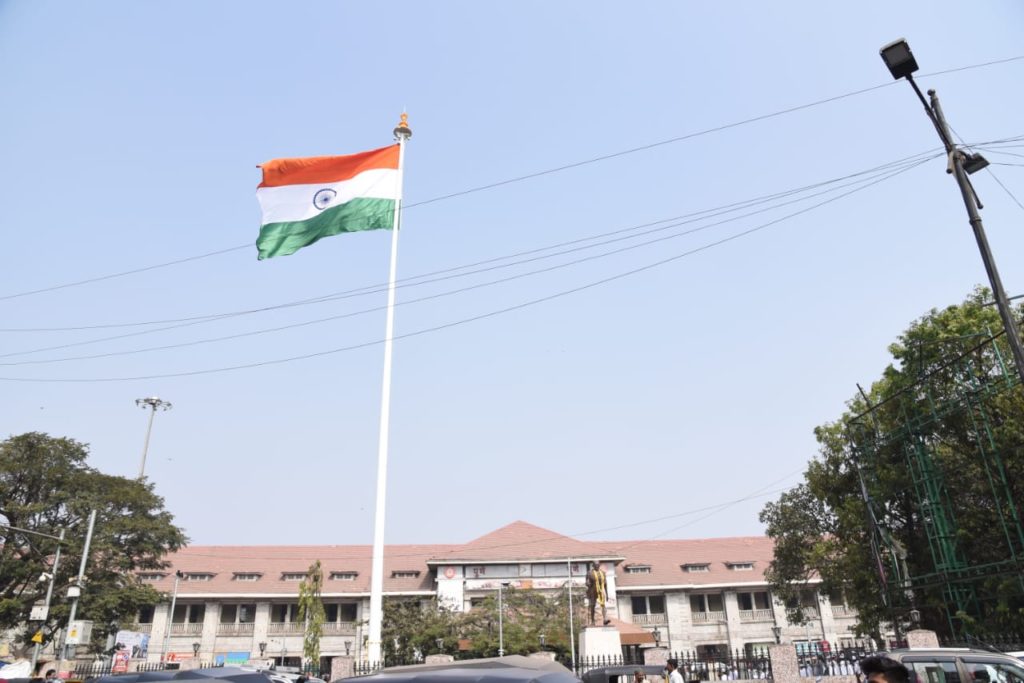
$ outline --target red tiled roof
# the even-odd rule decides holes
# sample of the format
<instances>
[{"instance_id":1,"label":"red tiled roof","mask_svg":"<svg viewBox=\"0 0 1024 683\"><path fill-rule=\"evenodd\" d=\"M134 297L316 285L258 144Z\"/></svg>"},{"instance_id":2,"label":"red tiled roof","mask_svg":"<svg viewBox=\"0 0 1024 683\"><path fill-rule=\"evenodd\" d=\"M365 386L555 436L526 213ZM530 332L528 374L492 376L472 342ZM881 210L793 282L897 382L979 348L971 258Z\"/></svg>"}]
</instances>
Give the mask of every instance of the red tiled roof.
<instances>
[{"instance_id":1,"label":"red tiled roof","mask_svg":"<svg viewBox=\"0 0 1024 683\"><path fill-rule=\"evenodd\" d=\"M765 583L764 572L772 558L772 540L763 536L713 539L603 542L581 541L518 520L465 544L391 545L385 547L384 591L390 593L435 591L435 576L428 565L459 563L561 559L601 559L620 562L616 577L618 588L654 586ZM178 591L179 597L226 594L295 596L299 590L296 582L282 580L283 573L303 573L319 558L324 575L324 596L369 593L372 547L368 545L328 545L320 546L189 546L168 557L169 566L163 579L150 583L160 591L172 591L175 569L187 573L213 573L210 581L181 581ZM330 580L331 572L357 572L356 580ZM709 564L708 572L685 572L680 566L688 564ZM623 568L630 565L649 565L651 573L629 574ZM752 562L753 571L729 570L729 562ZM262 573L259 581L235 581L235 574ZM419 577L391 578L395 571L420 571Z\"/></svg>"},{"instance_id":2,"label":"red tiled roof","mask_svg":"<svg viewBox=\"0 0 1024 683\"><path fill-rule=\"evenodd\" d=\"M436 563L463 561L485 561L553 559L611 559L617 556L605 549L602 545L580 541L522 521L516 521L478 538L462 546L456 546L432 559Z\"/></svg>"}]
</instances>

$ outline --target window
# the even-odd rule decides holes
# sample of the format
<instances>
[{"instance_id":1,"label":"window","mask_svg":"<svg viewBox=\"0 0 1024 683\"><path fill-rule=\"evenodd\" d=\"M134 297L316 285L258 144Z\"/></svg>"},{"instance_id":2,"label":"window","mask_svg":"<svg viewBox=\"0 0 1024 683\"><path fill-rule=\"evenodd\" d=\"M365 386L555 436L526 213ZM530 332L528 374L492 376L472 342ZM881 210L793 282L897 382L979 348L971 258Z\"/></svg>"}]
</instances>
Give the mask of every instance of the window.
<instances>
[{"instance_id":1,"label":"window","mask_svg":"<svg viewBox=\"0 0 1024 683\"><path fill-rule=\"evenodd\" d=\"M157 581L161 580L167 576L165 573L155 572L150 573L142 573L138 574L139 580L148 582Z\"/></svg>"},{"instance_id":2,"label":"window","mask_svg":"<svg viewBox=\"0 0 1024 683\"><path fill-rule=\"evenodd\" d=\"M391 575L392 578L418 578L421 573L419 570L394 570Z\"/></svg>"},{"instance_id":3,"label":"window","mask_svg":"<svg viewBox=\"0 0 1024 683\"><path fill-rule=\"evenodd\" d=\"M329 623L341 622L346 623L356 622L357 606L355 603L330 603L324 605L325 609L325 621Z\"/></svg>"},{"instance_id":4,"label":"window","mask_svg":"<svg viewBox=\"0 0 1024 683\"><path fill-rule=\"evenodd\" d=\"M273 623L277 623L292 622L296 621L298 612L298 607L297 603L290 603L288 604L275 604L271 605L270 620Z\"/></svg>"},{"instance_id":5,"label":"window","mask_svg":"<svg viewBox=\"0 0 1024 683\"><path fill-rule=\"evenodd\" d=\"M752 571L754 567L753 562L727 562L726 564L729 569L733 571Z\"/></svg>"},{"instance_id":6,"label":"window","mask_svg":"<svg viewBox=\"0 0 1024 683\"><path fill-rule=\"evenodd\" d=\"M912 662L908 661L904 663L911 671L911 682L916 679L917 683L960 683L960 678L954 661L930 661L926 662L920 661ZM970 672L972 665L965 663ZM995 678L991 683L996 683Z\"/></svg>"},{"instance_id":7,"label":"window","mask_svg":"<svg viewBox=\"0 0 1024 683\"><path fill-rule=\"evenodd\" d=\"M1024 668L1011 664L1000 662L969 661L965 658L964 664L971 677L970 683L1024 683ZM947 676L946 683L959 683Z\"/></svg>"},{"instance_id":8,"label":"window","mask_svg":"<svg viewBox=\"0 0 1024 683\"><path fill-rule=\"evenodd\" d=\"M139 609L136 620L136 623L143 624L152 624L155 610L154 606L144 606Z\"/></svg>"},{"instance_id":9,"label":"window","mask_svg":"<svg viewBox=\"0 0 1024 683\"><path fill-rule=\"evenodd\" d=\"M693 563L681 565L682 570L689 573L702 573L709 572L710 564L706 563Z\"/></svg>"},{"instance_id":10,"label":"window","mask_svg":"<svg viewBox=\"0 0 1024 683\"><path fill-rule=\"evenodd\" d=\"M691 594L690 598L691 608L691 612L697 613L718 612L724 611L722 597L721 593L712 593L708 594Z\"/></svg>"},{"instance_id":11,"label":"window","mask_svg":"<svg viewBox=\"0 0 1024 683\"><path fill-rule=\"evenodd\" d=\"M665 600L664 596L658 595L653 595L649 596L631 596L632 612L635 615L658 614L665 614Z\"/></svg>"},{"instance_id":12,"label":"window","mask_svg":"<svg viewBox=\"0 0 1024 683\"><path fill-rule=\"evenodd\" d=\"M306 577L306 572L286 572L281 575L281 581L303 581Z\"/></svg>"},{"instance_id":13,"label":"window","mask_svg":"<svg viewBox=\"0 0 1024 683\"><path fill-rule=\"evenodd\" d=\"M816 591L812 589L805 589L800 591L799 598L791 598L786 602L786 606L790 609L794 609L799 608L816 610L818 605Z\"/></svg>"},{"instance_id":14,"label":"window","mask_svg":"<svg viewBox=\"0 0 1024 683\"><path fill-rule=\"evenodd\" d=\"M737 598L740 611L764 610L771 609L771 606L768 592L764 591L759 591L755 592L749 592L737 593Z\"/></svg>"},{"instance_id":15,"label":"window","mask_svg":"<svg viewBox=\"0 0 1024 683\"><path fill-rule=\"evenodd\" d=\"M651 574L651 567L648 565L627 565L625 568L627 574Z\"/></svg>"},{"instance_id":16,"label":"window","mask_svg":"<svg viewBox=\"0 0 1024 683\"><path fill-rule=\"evenodd\" d=\"M358 572L352 571L342 571L338 572L330 572L330 580L354 581L358 575Z\"/></svg>"},{"instance_id":17,"label":"window","mask_svg":"<svg viewBox=\"0 0 1024 683\"><path fill-rule=\"evenodd\" d=\"M262 574L258 573L235 573L233 577L233 581L246 582L253 582L257 581L261 578Z\"/></svg>"},{"instance_id":18,"label":"window","mask_svg":"<svg viewBox=\"0 0 1024 683\"><path fill-rule=\"evenodd\" d=\"M182 576L182 580L192 582L207 582L212 580L215 575L213 573L201 572L197 572L193 573L184 573Z\"/></svg>"},{"instance_id":19,"label":"window","mask_svg":"<svg viewBox=\"0 0 1024 683\"><path fill-rule=\"evenodd\" d=\"M238 624L254 623L255 620L256 604L242 603L244 604L221 604L220 624Z\"/></svg>"},{"instance_id":20,"label":"window","mask_svg":"<svg viewBox=\"0 0 1024 683\"><path fill-rule=\"evenodd\" d=\"M179 604L176 605L172 618L172 623L200 623L204 621L205 613L205 604Z\"/></svg>"}]
</instances>

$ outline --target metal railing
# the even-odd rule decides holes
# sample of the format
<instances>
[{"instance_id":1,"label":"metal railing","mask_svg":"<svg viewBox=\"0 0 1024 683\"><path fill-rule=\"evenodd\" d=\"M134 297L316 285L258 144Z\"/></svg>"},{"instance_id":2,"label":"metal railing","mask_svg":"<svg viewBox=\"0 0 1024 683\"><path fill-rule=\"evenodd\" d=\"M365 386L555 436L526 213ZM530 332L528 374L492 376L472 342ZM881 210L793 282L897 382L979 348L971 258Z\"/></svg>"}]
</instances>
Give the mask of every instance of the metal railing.
<instances>
[{"instance_id":1,"label":"metal railing","mask_svg":"<svg viewBox=\"0 0 1024 683\"><path fill-rule=\"evenodd\" d=\"M623 656L620 655L616 656L600 656L583 658L583 657L578 658L574 664L570 659L560 662L571 669L579 676L593 669L606 667L639 664L643 663L642 655L631 655Z\"/></svg>"},{"instance_id":2,"label":"metal railing","mask_svg":"<svg viewBox=\"0 0 1024 683\"><path fill-rule=\"evenodd\" d=\"M691 614L693 623L717 623L725 621L725 613L722 611L708 611L704 612L692 612Z\"/></svg>"},{"instance_id":3,"label":"metal railing","mask_svg":"<svg viewBox=\"0 0 1024 683\"><path fill-rule=\"evenodd\" d=\"M767 609L739 610L740 622L749 622L772 621L774 620L773 609Z\"/></svg>"},{"instance_id":4,"label":"metal railing","mask_svg":"<svg viewBox=\"0 0 1024 683\"><path fill-rule=\"evenodd\" d=\"M114 671L111 661L100 661L77 663L73 669L73 678L84 679L110 675L118 675L124 673L134 673L169 670L178 670L181 663L173 662L132 662L127 666L132 671ZM200 662L199 668L213 668L222 667L224 664L216 664L209 662Z\"/></svg>"},{"instance_id":5,"label":"metal railing","mask_svg":"<svg viewBox=\"0 0 1024 683\"><path fill-rule=\"evenodd\" d=\"M663 613L659 614L636 614L634 613L631 618L633 624L642 625L663 625L667 624L667 615Z\"/></svg>"},{"instance_id":6,"label":"metal railing","mask_svg":"<svg viewBox=\"0 0 1024 683\"><path fill-rule=\"evenodd\" d=\"M670 653L669 658L678 659L680 673L685 681L754 680L772 678L771 660L766 649L754 648L747 650L704 652L689 651Z\"/></svg>"},{"instance_id":7,"label":"metal railing","mask_svg":"<svg viewBox=\"0 0 1024 683\"><path fill-rule=\"evenodd\" d=\"M218 623L216 634L222 636L239 635L252 635L254 632L254 623Z\"/></svg>"},{"instance_id":8,"label":"metal railing","mask_svg":"<svg viewBox=\"0 0 1024 683\"><path fill-rule=\"evenodd\" d=\"M804 677L856 676L860 674L858 662L876 650L872 641L863 641L856 644L842 643L838 645L832 644L827 641L818 641L813 644L813 649L806 648L802 651L798 651L797 657L799 674Z\"/></svg>"}]
</instances>

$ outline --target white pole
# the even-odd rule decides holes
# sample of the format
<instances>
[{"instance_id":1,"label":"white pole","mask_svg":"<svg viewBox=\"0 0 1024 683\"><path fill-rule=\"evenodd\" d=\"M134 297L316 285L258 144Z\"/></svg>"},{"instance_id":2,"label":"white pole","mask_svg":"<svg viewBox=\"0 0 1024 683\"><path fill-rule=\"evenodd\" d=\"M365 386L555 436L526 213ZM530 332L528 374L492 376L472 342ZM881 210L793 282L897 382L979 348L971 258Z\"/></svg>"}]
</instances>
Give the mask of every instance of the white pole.
<instances>
[{"instance_id":1,"label":"white pole","mask_svg":"<svg viewBox=\"0 0 1024 683\"><path fill-rule=\"evenodd\" d=\"M50 570L50 575L45 600L45 611L46 615L39 629L39 633L41 633L49 616L49 607L50 609L54 584L59 565L60 558L66 530L63 527L60 532L57 548L53 564ZM33 651L30 674L35 675L41 647L41 643L35 642Z\"/></svg>"},{"instance_id":2,"label":"white pole","mask_svg":"<svg viewBox=\"0 0 1024 683\"><path fill-rule=\"evenodd\" d=\"M572 569L571 558L567 558L567 564L569 579L568 583L569 597L569 621L570 635L571 659L573 666L573 671L575 674L576 660L574 622L573 598L572 594L573 584Z\"/></svg>"},{"instance_id":3,"label":"white pole","mask_svg":"<svg viewBox=\"0 0 1024 683\"><path fill-rule=\"evenodd\" d=\"M503 601L502 597L503 593L503 587L504 583L499 583L498 592L498 614L499 636L498 656L503 657L505 653L503 645L504 644L503 635Z\"/></svg>"},{"instance_id":4,"label":"white pole","mask_svg":"<svg viewBox=\"0 0 1024 683\"><path fill-rule=\"evenodd\" d=\"M63 663L66 657L67 637L69 632L76 617L80 593L82 589L83 579L87 562L96 519L97 512L94 508L90 514L87 532L81 558L77 580L75 585L78 590L78 594L73 599L71 604L67 627L64 632L61 641L60 651L58 655L58 672L63 671Z\"/></svg>"},{"instance_id":5,"label":"white pole","mask_svg":"<svg viewBox=\"0 0 1024 683\"><path fill-rule=\"evenodd\" d=\"M383 605L384 535L390 404L392 355L398 240L401 221L401 211L405 145L411 134L403 113L402 121L394 132L399 145L398 183L392 235L384 353L378 459L373 553L372 558L369 633L367 652L369 662L382 662L381 644L382 636Z\"/></svg>"},{"instance_id":6,"label":"white pole","mask_svg":"<svg viewBox=\"0 0 1024 683\"><path fill-rule=\"evenodd\" d=\"M169 652L169 645L178 590L180 578L182 577L182 571L176 570L171 602L168 611L163 644L162 661L166 663Z\"/></svg>"}]
</instances>

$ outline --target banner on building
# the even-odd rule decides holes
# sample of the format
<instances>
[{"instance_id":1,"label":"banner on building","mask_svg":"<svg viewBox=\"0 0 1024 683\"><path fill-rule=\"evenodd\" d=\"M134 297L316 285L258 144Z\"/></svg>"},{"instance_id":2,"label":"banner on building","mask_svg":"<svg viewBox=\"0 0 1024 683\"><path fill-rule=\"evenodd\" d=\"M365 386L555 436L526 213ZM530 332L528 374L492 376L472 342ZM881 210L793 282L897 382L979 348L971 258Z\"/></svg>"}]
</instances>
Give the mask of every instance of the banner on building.
<instances>
[{"instance_id":1,"label":"banner on building","mask_svg":"<svg viewBox=\"0 0 1024 683\"><path fill-rule=\"evenodd\" d=\"M127 652L129 659L143 659L147 657L150 634L146 633L125 630L121 630L116 633L115 640L115 650Z\"/></svg>"}]
</instances>

